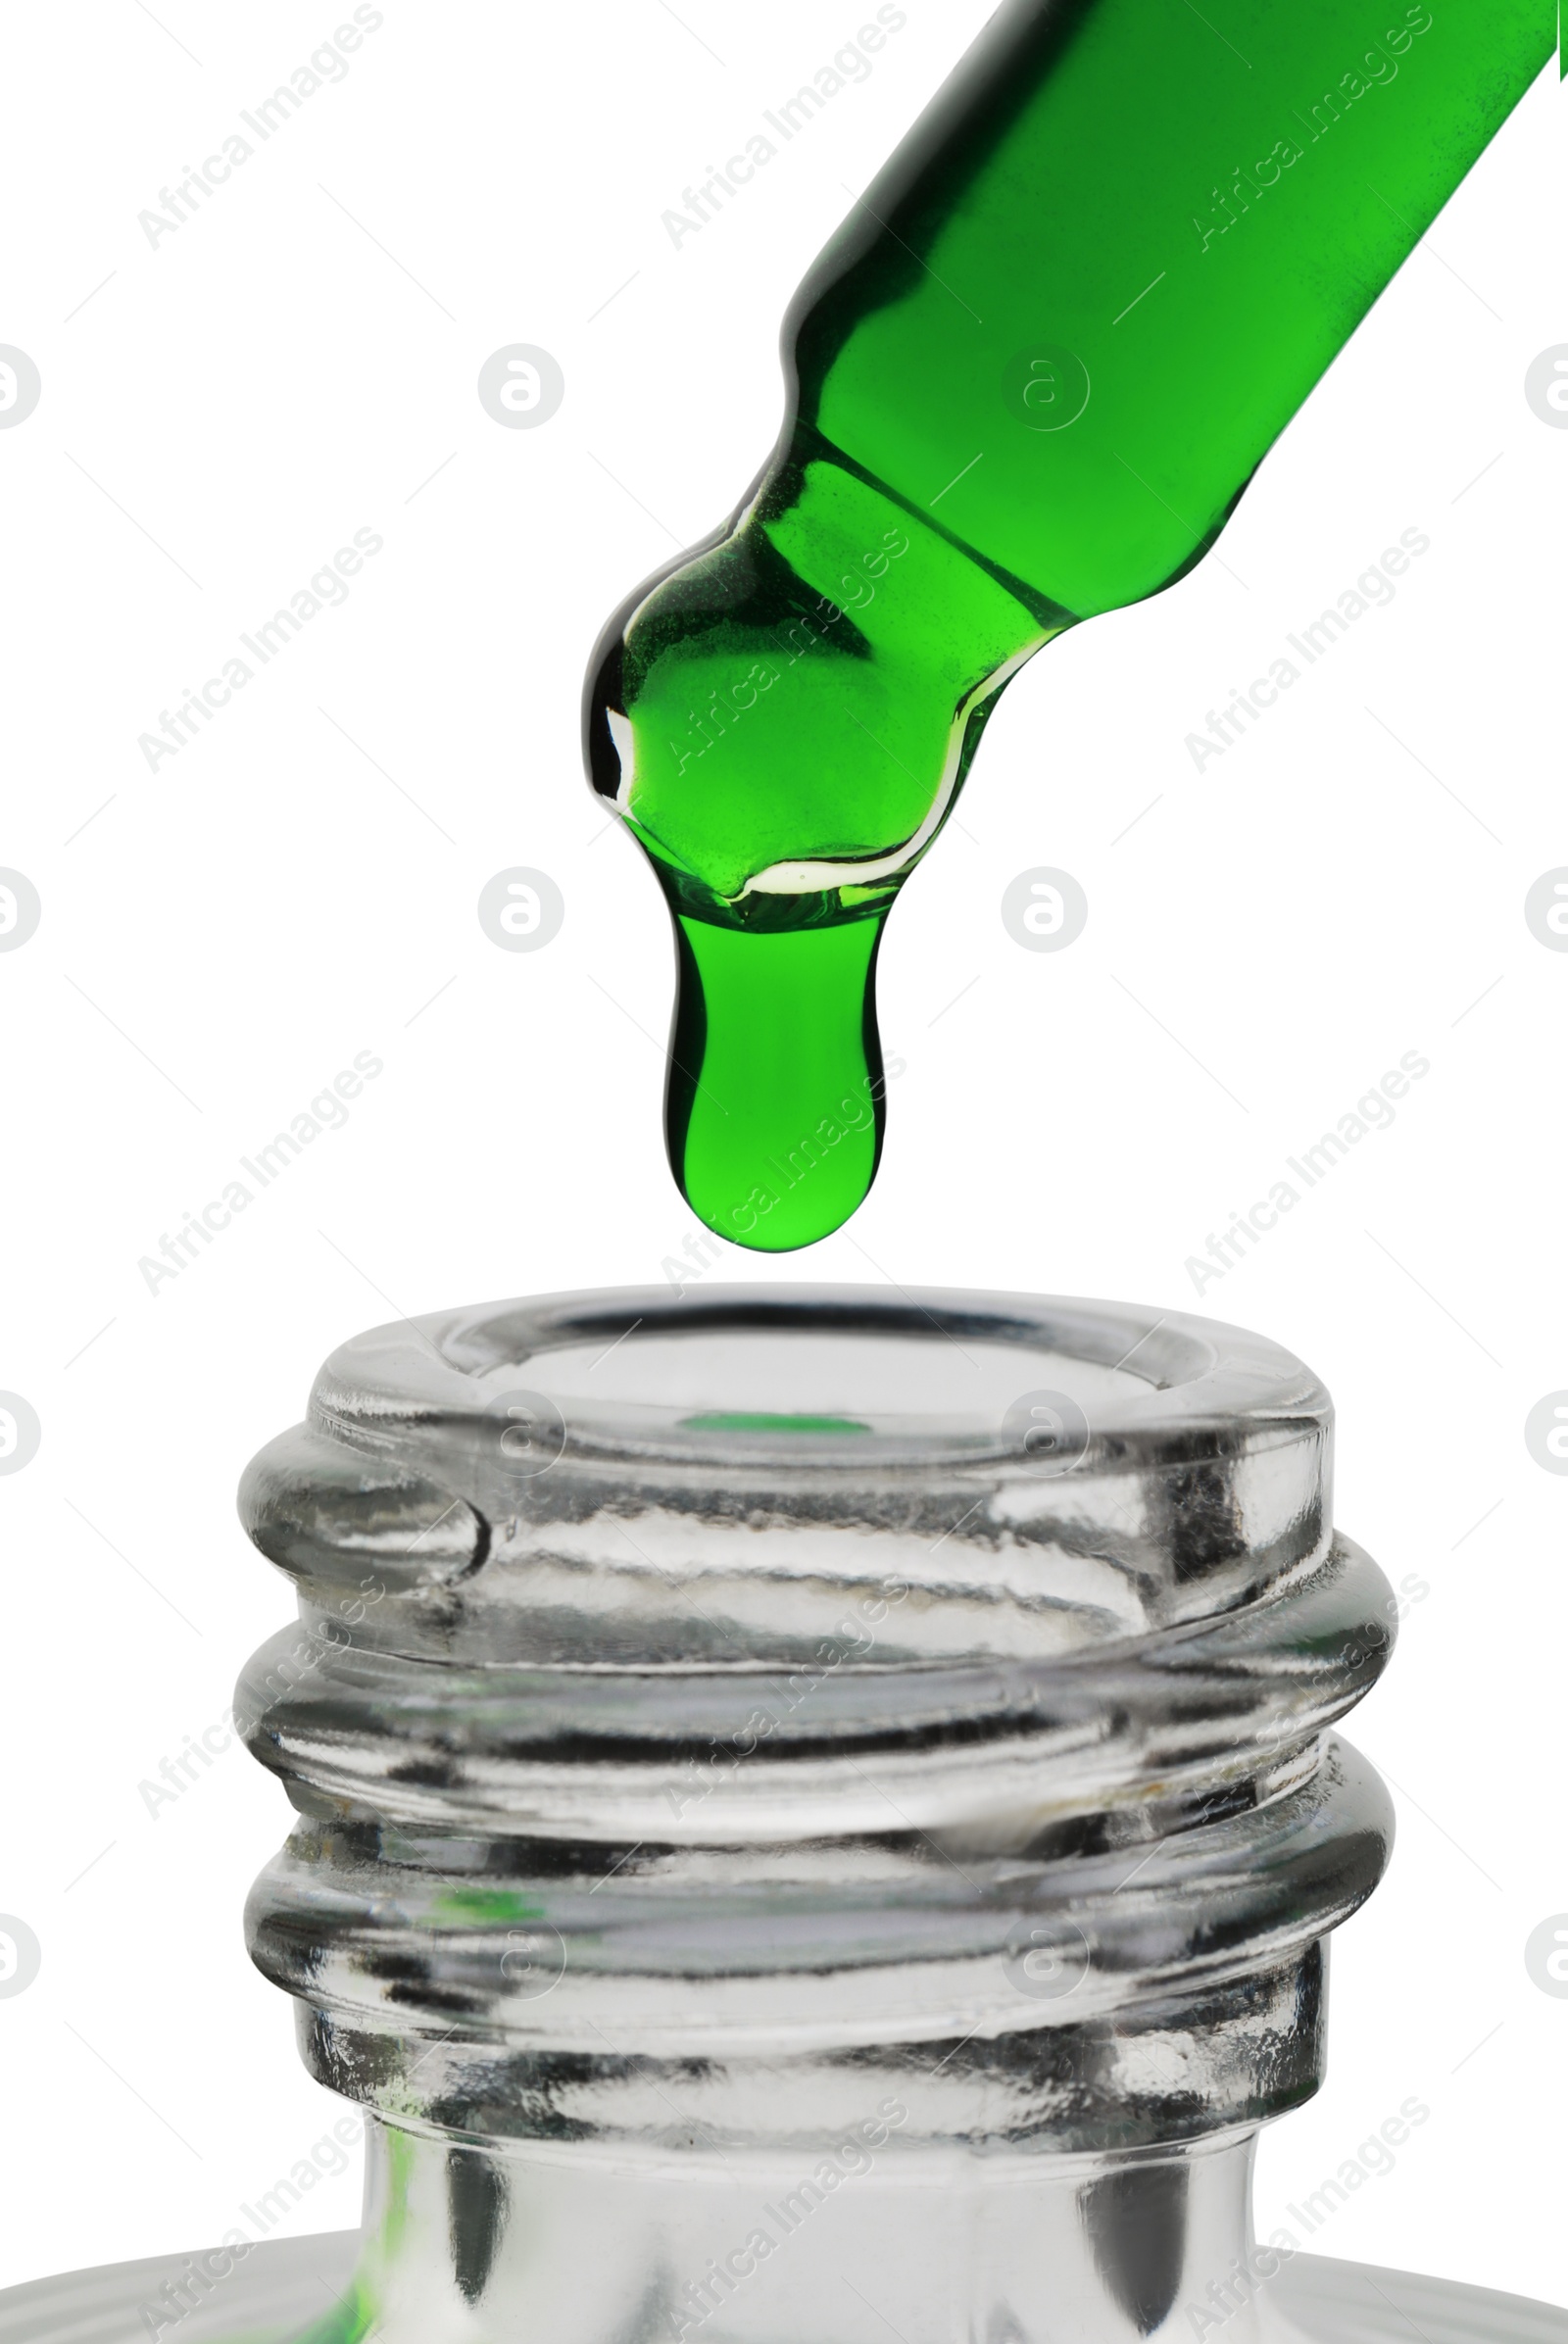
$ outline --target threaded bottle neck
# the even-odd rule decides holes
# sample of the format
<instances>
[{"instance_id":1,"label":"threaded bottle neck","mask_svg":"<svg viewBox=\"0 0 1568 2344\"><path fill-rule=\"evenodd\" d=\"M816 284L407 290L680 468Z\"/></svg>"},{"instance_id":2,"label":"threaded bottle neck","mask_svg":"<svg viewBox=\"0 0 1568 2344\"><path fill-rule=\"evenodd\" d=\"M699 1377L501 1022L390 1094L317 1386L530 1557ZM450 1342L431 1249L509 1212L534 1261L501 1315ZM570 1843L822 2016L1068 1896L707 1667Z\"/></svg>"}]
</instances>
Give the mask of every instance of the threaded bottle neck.
<instances>
[{"instance_id":1,"label":"threaded bottle neck","mask_svg":"<svg viewBox=\"0 0 1568 2344\"><path fill-rule=\"evenodd\" d=\"M457 2207L612 2194L671 2163L684 2177L646 2275L671 2327L673 2237L714 2238L705 2173L766 2175L771 2189L858 2139L878 2177L854 2202L965 2193L1008 2173L1045 2232L1063 2225L1104 2315L1075 2335L1127 2334L1114 2209L1190 2268L1202 2190L1245 2207L1246 2144L1258 2123L1308 2096L1321 2075L1325 1937L1376 1884L1390 1842L1389 1807L1375 1776L1332 1732L1383 1666L1393 1603L1376 1567L1331 1529L1329 1401L1299 1362L1238 1331L1098 1304L779 1290L590 1296L497 1306L376 1331L340 1350L318 1377L307 1422L257 1458L241 1499L252 1537L298 1581L302 1623L258 1653L239 1688L251 1748L285 1781L301 1822L252 1896L249 1938L259 1966L295 1996L310 2069L382 2119L387 2235L413 2235L450 2198L444 2285L463 2291Z\"/></svg>"}]
</instances>

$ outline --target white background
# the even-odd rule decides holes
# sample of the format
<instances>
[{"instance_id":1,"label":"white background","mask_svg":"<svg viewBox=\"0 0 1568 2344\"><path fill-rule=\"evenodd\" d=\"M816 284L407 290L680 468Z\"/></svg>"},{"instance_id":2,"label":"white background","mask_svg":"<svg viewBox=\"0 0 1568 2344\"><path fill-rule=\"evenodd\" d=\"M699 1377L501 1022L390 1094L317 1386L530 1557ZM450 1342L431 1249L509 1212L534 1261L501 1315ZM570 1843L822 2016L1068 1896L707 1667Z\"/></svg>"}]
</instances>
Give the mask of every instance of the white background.
<instances>
[{"instance_id":1,"label":"white background","mask_svg":"<svg viewBox=\"0 0 1568 2344\"><path fill-rule=\"evenodd\" d=\"M0 171L11 230L1 333L42 369L38 411L0 440L6 664L0 854L42 893L39 932L0 963L6 1174L0 1384L37 1408L43 1445L0 1489L6 1643L0 1902L42 1941L37 1983L0 2004L0 2281L216 2239L341 2113L299 2068L287 2005L250 1970L239 1934L243 1893L287 1823L277 1786L235 1750L154 1819L137 1785L223 1713L240 1660L287 1616L287 1594L236 1529L230 1492L249 1453L299 1414L317 1362L364 1324L491 1294L654 1280L692 1226L662 1159L660 1098L672 957L657 887L579 781L577 685L594 633L623 590L728 509L776 430L776 319L809 257L981 24L986 0L908 0L908 26L717 221L673 250L660 214L855 31L853 0L514 9L393 1L358 55L186 224L151 248L136 216L327 36L332 5L93 1L9 16ZM1568 855L1556 709L1564 435L1525 405L1526 365L1567 335L1549 75L1517 113L1261 470L1215 559L1167 596L1070 634L1010 686L952 827L895 910L880 965L884 1036L904 1057L879 1185L859 1217L804 1262L735 1258L734 1271L1123 1295L1251 1324L1305 1355L1340 1405L1339 1518L1399 1581L1420 1575L1395 1668L1352 1731L1396 1784L1401 1835L1389 1882L1338 1943L1328 2087L1262 2150L1263 2228L1415 2094L1432 2118L1314 2242L1320 2249L1568 2300L1558 2176L1568 2010L1526 1977L1526 1935L1568 1903L1559 1760L1567 1485L1531 1461L1523 1418L1568 1379L1561 1207L1565 955L1526 931L1525 890ZM1432 550L1240 746L1197 774L1183 738L1408 526ZM191 745L150 774L136 740L363 526L385 550ZM137 1263L363 1050L385 1061L350 1115L156 1296ZM1186 1261L1409 1050L1431 1074L1254 1252L1197 1300ZM1033 864L1065 866L1089 894L1088 931L1059 955L1019 951L998 916L1004 886ZM480 363L515 340L557 355L567 397L548 428L503 431L474 396ZM567 916L545 952L499 952L474 917L481 884L517 862L555 876ZM353 2224L353 2174L316 2189L299 2226Z\"/></svg>"}]
</instances>

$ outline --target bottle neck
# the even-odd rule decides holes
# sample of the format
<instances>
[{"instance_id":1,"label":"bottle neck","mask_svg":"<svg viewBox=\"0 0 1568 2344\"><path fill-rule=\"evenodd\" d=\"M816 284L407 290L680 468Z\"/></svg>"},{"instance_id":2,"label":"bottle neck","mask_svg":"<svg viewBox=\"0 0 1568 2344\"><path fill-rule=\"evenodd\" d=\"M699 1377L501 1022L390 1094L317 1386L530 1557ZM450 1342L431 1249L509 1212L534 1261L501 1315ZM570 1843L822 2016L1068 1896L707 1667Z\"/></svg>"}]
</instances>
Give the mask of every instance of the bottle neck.
<instances>
[{"instance_id":1,"label":"bottle neck","mask_svg":"<svg viewBox=\"0 0 1568 2344\"><path fill-rule=\"evenodd\" d=\"M765 1290L680 1303L647 1294L502 1304L371 1334L322 1370L308 1422L255 1461L242 1502L254 1537L299 1583L302 1624L255 1656L238 1695L250 1747L287 1782L300 1821L251 1896L248 1941L263 1972L295 1996L307 2066L374 2119L370 2211L353 2337L392 2344L786 2344L1107 2343L1227 2330L1227 2344L1262 2336L1247 2206L1256 2126L1310 2096L1322 2072L1325 1940L1373 1888L1389 1853L1391 1811L1378 1779L1333 1732L1382 1667L1393 1601L1374 1565L1330 1526L1328 1398L1300 1363L1234 1331L1090 1304Z\"/></svg>"},{"instance_id":2,"label":"bottle neck","mask_svg":"<svg viewBox=\"0 0 1568 2344\"><path fill-rule=\"evenodd\" d=\"M1254 2247L1250 2222L1254 2128L1171 2148L1088 2155L1002 2155L902 2140L901 2102L869 2083L864 2117L842 2127L829 2145L648 2154L598 2141L462 2143L373 2119L368 2129L367 2219L350 2335L375 2335L381 2344L502 2344L502 2339L548 2334L554 2344L600 2344L634 2336L642 2344L775 2344L783 2335L866 2344L960 2337L1009 2344L1030 2335L1098 2344L1183 2337L1223 2323L1227 2344L1263 2344L1268 2283L1279 2258Z\"/></svg>"}]
</instances>

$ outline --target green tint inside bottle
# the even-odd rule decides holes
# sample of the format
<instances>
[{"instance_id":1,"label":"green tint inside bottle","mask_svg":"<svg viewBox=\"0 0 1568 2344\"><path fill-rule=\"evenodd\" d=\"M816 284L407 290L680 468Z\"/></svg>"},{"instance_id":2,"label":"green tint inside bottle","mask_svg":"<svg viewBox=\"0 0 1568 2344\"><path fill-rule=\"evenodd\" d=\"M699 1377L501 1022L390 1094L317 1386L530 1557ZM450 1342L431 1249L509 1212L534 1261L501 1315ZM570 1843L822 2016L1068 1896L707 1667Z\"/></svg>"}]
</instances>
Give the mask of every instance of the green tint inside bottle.
<instances>
[{"instance_id":1,"label":"green tint inside bottle","mask_svg":"<svg viewBox=\"0 0 1568 2344\"><path fill-rule=\"evenodd\" d=\"M676 919L680 970L665 1124L675 1177L705 1222L732 1243L774 1251L822 1238L856 1209L876 1168L884 1116L873 993L876 943L888 905L950 813L995 696L1020 664L1066 626L1168 586L1207 551L1260 459L1550 53L1556 28L1548 0L1459 0L1445 9L1334 0L1294 7L1148 8L1135 0L1014 0L1000 11L809 272L785 320L788 413L778 448L756 489L720 532L636 593L611 620L591 665L585 712L589 773L649 853ZM845 1101L860 1099L870 1122L845 1127Z\"/></svg>"}]
</instances>

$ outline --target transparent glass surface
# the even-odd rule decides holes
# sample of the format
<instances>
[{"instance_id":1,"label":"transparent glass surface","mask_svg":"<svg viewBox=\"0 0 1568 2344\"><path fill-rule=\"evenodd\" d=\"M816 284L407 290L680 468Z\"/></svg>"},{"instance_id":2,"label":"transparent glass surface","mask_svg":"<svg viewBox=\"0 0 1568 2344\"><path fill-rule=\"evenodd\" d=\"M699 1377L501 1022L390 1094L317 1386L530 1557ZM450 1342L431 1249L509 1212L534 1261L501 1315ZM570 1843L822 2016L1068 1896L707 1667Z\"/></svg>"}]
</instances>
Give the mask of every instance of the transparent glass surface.
<instances>
[{"instance_id":1,"label":"transparent glass surface","mask_svg":"<svg viewBox=\"0 0 1568 2344\"><path fill-rule=\"evenodd\" d=\"M111 2266L0 2293L0 2344L145 2344L153 2333L177 2334L181 2344L296 2344L322 2336L318 2308L350 2295L360 2252L359 2233L346 2232L258 2246L250 2260L206 2295L188 2285L188 2270L201 2256L174 2256ZM1250 2325L1238 2314L1214 2333L1255 2344L1554 2344L1568 2340L1568 2314L1524 2299L1374 2268L1301 2255L1270 2283ZM533 2318L487 2327L457 2298L449 2323L374 2331L399 2344L444 2344L448 2337L469 2344L530 2344L542 2330ZM770 2344L823 2344L856 2331L843 2313L841 2301L816 2324L767 2329ZM156 2332L145 2317L167 2284L184 2279L192 2308L173 2324ZM910 2319L908 2344L968 2344L968 2331L937 2329ZM556 2318L549 2332L564 2344L580 2333L602 2334ZM671 2329L630 2324L621 2333L653 2343ZM1072 2331L1045 2330L1055 2344L1076 2344ZM1004 2331L1012 2335L1040 2333L1021 2323ZM1138 2327L1125 2323L1119 2334L1134 2339ZM1193 2335L1186 2322L1175 2334Z\"/></svg>"},{"instance_id":2,"label":"transparent glass surface","mask_svg":"<svg viewBox=\"0 0 1568 2344\"><path fill-rule=\"evenodd\" d=\"M250 1536L295 1581L301 1616L249 1664L235 1705L251 1749L284 1782L299 1820L251 1896L252 1956L294 1999L308 2068L367 2112L367 2215L358 2240L276 2246L235 2234L211 2256L52 2282L0 2299L0 2338L179 2334L189 2344L1103 2344L1222 2332L1230 2344L1323 2338L1568 2338L1562 2315L1259 2246L1250 2228L1256 2131L1319 2086L1328 1937L1377 1884L1393 1830L1382 1784L1336 1730L1387 1659L1394 1604L1377 1567L1332 1526L1330 1400L1299 1361L1243 1330L1118 1305L1004 1295L773 1288L566 1295L404 1320L344 1344L316 1378L306 1419L256 1457L240 1494Z\"/></svg>"}]
</instances>

